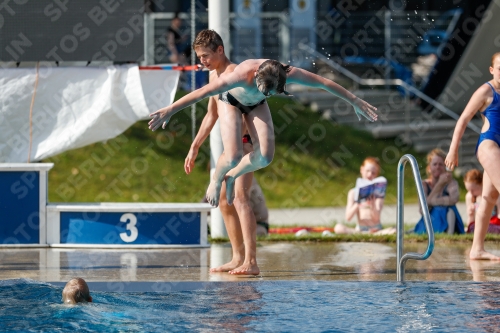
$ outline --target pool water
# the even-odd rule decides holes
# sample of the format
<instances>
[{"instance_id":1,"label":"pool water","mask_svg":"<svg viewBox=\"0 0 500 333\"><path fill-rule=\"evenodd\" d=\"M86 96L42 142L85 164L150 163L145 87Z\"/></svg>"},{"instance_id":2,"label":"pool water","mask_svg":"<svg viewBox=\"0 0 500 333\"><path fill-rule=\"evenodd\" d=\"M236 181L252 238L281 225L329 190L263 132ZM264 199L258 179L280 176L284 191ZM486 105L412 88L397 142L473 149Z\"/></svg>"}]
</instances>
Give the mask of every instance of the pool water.
<instances>
[{"instance_id":1,"label":"pool water","mask_svg":"<svg viewBox=\"0 0 500 333\"><path fill-rule=\"evenodd\" d=\"M500 313L500 283L448 282L408 282L403 284L394 282L295 281L273 281L202 283L198 289L183 291L159 292L114 292L91 290L94 303L70 306L61 304L62 287L27 279L0 280L0 332L7 332L230 332L343 332L347 331L392 332L480 332L496 330Z\"/></svg>"}]
</instances>

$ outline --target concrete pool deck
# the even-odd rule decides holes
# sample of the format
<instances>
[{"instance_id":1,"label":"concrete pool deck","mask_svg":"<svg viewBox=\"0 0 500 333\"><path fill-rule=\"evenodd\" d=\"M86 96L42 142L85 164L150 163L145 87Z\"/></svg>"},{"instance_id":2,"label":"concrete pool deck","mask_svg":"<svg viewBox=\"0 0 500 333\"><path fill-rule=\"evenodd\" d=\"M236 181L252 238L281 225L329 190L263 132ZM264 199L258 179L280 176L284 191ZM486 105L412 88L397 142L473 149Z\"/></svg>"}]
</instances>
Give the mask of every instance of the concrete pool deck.
<instances>
[{"instance_id":1,"label":"concrete pool deck","mask_svg":"<svg viewBox=\"0 0 500 333\"><path fill-rule=\"evenodd\" d=\"M168 283L169 288L188 282L292 280L317 281L347 280L352 281L396 281L396 243L380 243L330 242L324 243L300 242L273 242L259 241L257 255L261 274L257 277L243 277L222 273L210 274L208 269L229 261L231 257L231 244L214 244L206 248L164 249L82 249L60 248L0 248L0 280L26 278L40 281L64 283L76 275L93 283L128 282ZM455 243L437 242L433 253L427 261L409 261L406 266L405 277L407 281L500 281L500 262L470 261L468 257L471 242ZM344 207L329 207L327 208L283 209L270 209L270 224L278 226L300 225L305 226L332 226L336 218L344 216ZM420 217L417 205L405 205L405 223L414 224ZM384 225L395 224L396 207L389 205L384 208ZM428 244L422 243L406 243L405 252L424 252ZM487 249L500 256L500 243L487 242ZM459 204L460 213L466 208Z\"/></svg>"},{"instance_id":2,"label":"concrete pool deck","mask_svg":"<svg viewBox=\"0 0 500 333\"><path fill-rule=\"evenodd\" d=\"M230 244L213 244L208 248L196 248L153 250L131 249L124 250L35 248L25 249L0 249L0 280L25 278L49 282L66 282L73 277L81 277L92 283L106 283L112 289L117 281L124 285L137 282L159 283L164 286L166 282L170 287L188 282L265 281L299 280L304 281L396 281L396 245L381 243L354 243L258 242L258 258L261 274L257 277L239 277L224 273L210 274L208 269L228 261L231 255ZM467 258L471 243L451 243L437 242L432 256L427 261L408 261L405 272L406 281L500 281L500 262L471 261ZM407 243L404 252L423 252L427 245L422 243ZM500 243L488 242L486 248L496 254L500 254Z\"/></svg>"}]
</instances>

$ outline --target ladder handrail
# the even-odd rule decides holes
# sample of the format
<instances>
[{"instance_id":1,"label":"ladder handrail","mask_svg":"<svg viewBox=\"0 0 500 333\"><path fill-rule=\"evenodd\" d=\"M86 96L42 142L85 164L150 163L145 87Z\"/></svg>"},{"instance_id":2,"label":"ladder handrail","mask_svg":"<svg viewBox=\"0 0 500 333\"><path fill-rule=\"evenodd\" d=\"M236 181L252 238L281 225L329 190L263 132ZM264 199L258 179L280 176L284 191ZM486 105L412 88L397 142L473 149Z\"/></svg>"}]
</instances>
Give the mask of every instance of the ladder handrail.
<instances>
[{"instance_id":1,"label":"ladder handrail","mask_svg":"<svg viewBox=\"0 0 500 333\"><path fill-rule=\"evenodd\" d=\"M414 156L410 154L406 154L399 160L397 175L398 188L397 197L397 281L404 281L404 273L405 264L408 259L421 260L425 260L432 254L434 247L434 232L421 179L417 162ZM410 162L415 180L422 212L428 237L428 246L426 252L422 254L410 252L403 255L404 223L404 169L407 162Z\"/></svg>"}]
</instances>

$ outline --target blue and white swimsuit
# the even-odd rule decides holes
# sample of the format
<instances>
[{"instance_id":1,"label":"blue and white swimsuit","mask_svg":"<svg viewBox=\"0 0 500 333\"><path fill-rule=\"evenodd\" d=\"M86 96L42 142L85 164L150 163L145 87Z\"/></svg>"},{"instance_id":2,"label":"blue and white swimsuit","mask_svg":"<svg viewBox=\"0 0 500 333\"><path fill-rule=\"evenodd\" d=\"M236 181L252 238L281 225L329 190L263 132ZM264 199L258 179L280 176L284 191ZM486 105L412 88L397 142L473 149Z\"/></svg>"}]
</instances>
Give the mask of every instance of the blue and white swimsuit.
<instances>
[{"instance_id":1,"label":"blue and white swimsuit","mask_svg":"<svg viewBox=\"0 0 500 333\"><path fill-rule=\"evenodd\" d=\"M480 133L479 139L475 151L476 155L479 146L481 142L487 139L494 141L500 148L500 97L490 82L485 82L492 88L493 94L493 100L489 106L485 110L481 112L489 122L490 125L487 131Z\"/></svg>"}]
</instances>

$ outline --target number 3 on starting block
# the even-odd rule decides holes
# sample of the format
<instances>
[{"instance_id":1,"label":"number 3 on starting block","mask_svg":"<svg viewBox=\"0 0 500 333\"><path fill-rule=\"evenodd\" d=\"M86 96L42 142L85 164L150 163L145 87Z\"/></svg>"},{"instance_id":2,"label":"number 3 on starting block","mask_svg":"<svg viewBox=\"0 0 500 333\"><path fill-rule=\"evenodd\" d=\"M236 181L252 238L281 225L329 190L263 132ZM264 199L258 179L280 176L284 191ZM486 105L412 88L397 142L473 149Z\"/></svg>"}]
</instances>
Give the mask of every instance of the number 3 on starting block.
<instances>
[{"instance_id":1,"label":"number 3 on starting block","mask_svg":"<svg viewBox=\"0 0 500 333\"><path fill-rule=\"evenodd\" d=\"M121 215L120 221L126 223L126 229L130 231L130 235L129 235L125 232L123 232L119 234L121 239L125 242L129 243L135 241L139 235L138 230L136 226L137 222L137 218L134 214L128 213Z\"/></svg>"}]
</instances>

